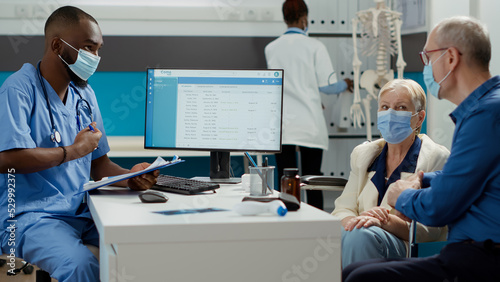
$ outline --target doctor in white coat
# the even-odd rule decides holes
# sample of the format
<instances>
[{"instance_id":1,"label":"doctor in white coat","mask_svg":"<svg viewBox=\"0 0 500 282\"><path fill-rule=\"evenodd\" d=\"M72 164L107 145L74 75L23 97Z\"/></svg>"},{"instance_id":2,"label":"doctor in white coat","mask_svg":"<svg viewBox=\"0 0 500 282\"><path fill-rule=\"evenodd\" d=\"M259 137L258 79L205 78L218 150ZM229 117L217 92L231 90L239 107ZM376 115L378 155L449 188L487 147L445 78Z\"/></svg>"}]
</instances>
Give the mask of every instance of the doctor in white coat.
<instances>
[{"instance_id":1,"label":"doctor in white coat","mask_svg":"<svg viewBox=\"0 0 500 282\"><path fill-rule=\"evenodd\" d=\"M283 141L282 152L276 155L279 180L283 173L283 168L291 168L298 167L296 152L300 151L302 175L321 175L321 166L323 150L328 150L328 140L327 127L323 112L320 91L329 94L339 94L347 89L352 90L352 80L348 79L338 82L327 50L323 43L307 36L308 17L308 8L303 0L286 0L283 5L284 20L288 27L285 33L267 45L265 49L265 54L268 68L284 69L283 133ZM321 191L307 191L307 199L310 204L321 209L323 208L323 197ZM333 83L329 85L329 80Z\"/></svg>"}]
</instances>

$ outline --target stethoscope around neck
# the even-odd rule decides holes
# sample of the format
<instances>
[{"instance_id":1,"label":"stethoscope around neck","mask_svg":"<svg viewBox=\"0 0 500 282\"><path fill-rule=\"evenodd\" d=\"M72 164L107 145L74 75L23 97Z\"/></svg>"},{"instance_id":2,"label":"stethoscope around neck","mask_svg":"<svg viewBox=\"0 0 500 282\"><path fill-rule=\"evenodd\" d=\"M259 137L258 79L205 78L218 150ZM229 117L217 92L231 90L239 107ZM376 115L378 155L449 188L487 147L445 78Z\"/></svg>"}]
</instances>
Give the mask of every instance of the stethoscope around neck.
<instances>
[{"instance_id":1,"label":"stethoscope around neck","mask_svg":"<svg viewBox=\"0 0 500 282\"><path fill-rule=\"evenodd\" d=\"M47 105L49 113L51 124L51 132L50 137L52 142L57 143L57 144L61 142L61 134L56 128L54 121L53 115L50 104L49 99L43 79L40 70L40 61L37 66L37 73L43 90ZM92 110L88 101L84 99L76 88L73 88L78 95L80 97L76 104L77 122L79 129L81 130L83 125L82 121L82 117L79 109L81 103L85 103L89 113L92 123L93 121L93 117Z\"/></svg>"}]
</instances>

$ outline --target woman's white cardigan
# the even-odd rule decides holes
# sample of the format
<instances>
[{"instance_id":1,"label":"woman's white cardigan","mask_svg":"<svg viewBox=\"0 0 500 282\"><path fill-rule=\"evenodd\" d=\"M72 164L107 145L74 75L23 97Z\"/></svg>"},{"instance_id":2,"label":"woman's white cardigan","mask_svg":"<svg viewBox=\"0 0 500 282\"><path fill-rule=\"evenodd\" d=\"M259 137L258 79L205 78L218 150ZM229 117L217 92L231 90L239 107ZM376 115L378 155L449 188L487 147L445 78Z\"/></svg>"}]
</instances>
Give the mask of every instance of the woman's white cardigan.
<instances>
[{"instance_id":1,"label":"woman's white cardigan","mask_svg":"<svg viewBox=\"0 0 500 282\"><path fill-rule=\"evenodd\" d=\"M357 216L361 213L377 206L377 202L379 194L376 186L372 183L371 179L375 173L366 171L381 152L385 145L385 140L380 139L373 142L365 143L358 146L354 149L351 155L351 169L348 181L341 196L339 196L335 202L335 209L331 214L341 219L350 216ZM445 163L450 153L447 148L434 142L425 134L418 135L422 141L415 172L420 170L427 172L441 170ZM417 240L421 242L438 241L446 239L447 228L441 228L429 227L418 224L417 229ZM380 206L392 209L387 203L387 199L385 194ZM401 172L401 180L409 177L413 173Z\"/></svg>"}]
</instances>

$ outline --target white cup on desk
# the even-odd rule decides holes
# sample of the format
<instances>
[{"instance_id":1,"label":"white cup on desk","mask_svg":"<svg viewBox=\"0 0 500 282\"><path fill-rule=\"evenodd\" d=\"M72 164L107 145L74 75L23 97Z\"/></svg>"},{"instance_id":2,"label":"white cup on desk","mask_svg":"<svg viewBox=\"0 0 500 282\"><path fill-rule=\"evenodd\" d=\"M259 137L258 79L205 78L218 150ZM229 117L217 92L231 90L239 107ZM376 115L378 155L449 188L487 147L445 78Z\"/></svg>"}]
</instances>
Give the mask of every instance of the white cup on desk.
<instances>
[{"instance_id":1,"label":"white cup on desk","mask_svg":"<svg viewBox=\"0 0 500 282\"><path fill-rule=\"evenodd\" d=\"M274 174L275 166L267 166L265 167L249 167L250 175L250 196L265 196L272 193L274 186Z\"/></svg>"},{"instance_id":2,"label":"white cup on desk","mask_svg":"<svg viewBox=\"0 0 500 282\"><path fill-rule=\"evenodd\" d=\"M249 193L250 191L250 174L243 174L241 177L242 185L242 189L245 191L243 192Z\"/></svg>"}]
</instances>

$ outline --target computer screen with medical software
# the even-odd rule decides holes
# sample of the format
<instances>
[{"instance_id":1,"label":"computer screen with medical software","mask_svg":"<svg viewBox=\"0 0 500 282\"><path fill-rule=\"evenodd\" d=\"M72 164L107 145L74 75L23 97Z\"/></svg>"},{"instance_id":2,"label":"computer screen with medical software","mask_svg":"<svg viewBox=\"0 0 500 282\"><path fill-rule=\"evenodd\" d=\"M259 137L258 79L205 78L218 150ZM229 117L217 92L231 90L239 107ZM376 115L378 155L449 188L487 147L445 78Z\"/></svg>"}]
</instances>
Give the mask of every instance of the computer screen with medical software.
<instances>
[{"instance_id":1,"label":"computer screen with medical software","mask_svg":"<svg viewBox=\"0 0 500 282\"><path fill-rule=\"evenodd\" d=\"M219 70L197 69L147 69L147 86L145 140L145 148L188 150L200 150L218 152L242 151L261 152L279 152L281 147L282 104L283 96L283 70Z\"/></svg>"}]
</instances>

